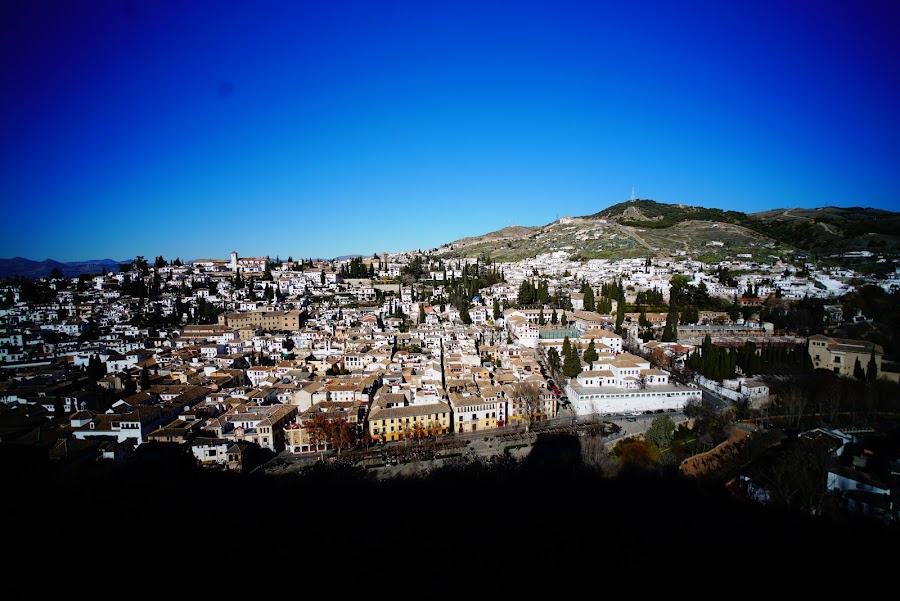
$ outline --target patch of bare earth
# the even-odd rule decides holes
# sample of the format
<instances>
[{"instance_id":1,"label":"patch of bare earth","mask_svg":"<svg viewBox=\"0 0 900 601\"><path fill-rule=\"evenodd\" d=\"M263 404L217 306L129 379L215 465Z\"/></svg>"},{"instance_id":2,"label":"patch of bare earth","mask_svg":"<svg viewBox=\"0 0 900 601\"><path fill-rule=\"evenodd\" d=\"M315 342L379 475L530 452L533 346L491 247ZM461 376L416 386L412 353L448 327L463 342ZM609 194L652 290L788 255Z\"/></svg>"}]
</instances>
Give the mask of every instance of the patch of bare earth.
<instances>
[{"instance_id":1,"label":"patch of bare earth","mask_svg":"<svg viewBox=\"0 0 900 601\"><path fill-rule=\"evenodd\" d=\"M729 438L712 449L706 452L691 457L683 461L680 467L681 473L686 476L698 477L721 472L724 467L735 461L739 461L746 446L749 442L750 432L739 428L732 428Z\"/></svg>"}]
</instances>

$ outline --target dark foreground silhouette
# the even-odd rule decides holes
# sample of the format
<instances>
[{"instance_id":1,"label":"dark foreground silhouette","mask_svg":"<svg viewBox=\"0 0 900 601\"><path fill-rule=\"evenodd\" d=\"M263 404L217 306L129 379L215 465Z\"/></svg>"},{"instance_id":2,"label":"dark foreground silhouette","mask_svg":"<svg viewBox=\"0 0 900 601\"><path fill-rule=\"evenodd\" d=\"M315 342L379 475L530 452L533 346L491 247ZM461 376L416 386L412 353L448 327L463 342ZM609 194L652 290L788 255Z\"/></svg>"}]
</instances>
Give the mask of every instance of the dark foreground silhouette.
<instances>
[{"instance_id":1,"label":"dark foreground silhouette","mask_svg":"<svg viewBox=\"0 0 900 601\"><path fill-rule=\"evenodd\" d=\"M63 474L36 468L29 473L19 470L7 478L7 514L23 534L15 547L25 553L46 553L47 548L65 550L66 567L86 567L121 556L131 561L159 561L163 555L189 563L236 553L260 559L348 562L351 570L372 569L371 561L385 561L394 571L441 561L500 570L543 569L584 570L601 563L606 566L693 565L730 569L745 562L781 565L794 559L834 562L844 566L863 561L869 567L881 560L880 550L897 548L896 529L863 521L827 521L733 499L722 484L683 478L673 470L650 470L626 465L616 478L608 478L581 463L577 440L562 441L545 454L539 446L522 462L506 458L449 462L418 477L379 478L372 470L327 464L283 476L212 472L187 461L132 465L117 470L89 468Z\"/></svg>"}]
</instances>

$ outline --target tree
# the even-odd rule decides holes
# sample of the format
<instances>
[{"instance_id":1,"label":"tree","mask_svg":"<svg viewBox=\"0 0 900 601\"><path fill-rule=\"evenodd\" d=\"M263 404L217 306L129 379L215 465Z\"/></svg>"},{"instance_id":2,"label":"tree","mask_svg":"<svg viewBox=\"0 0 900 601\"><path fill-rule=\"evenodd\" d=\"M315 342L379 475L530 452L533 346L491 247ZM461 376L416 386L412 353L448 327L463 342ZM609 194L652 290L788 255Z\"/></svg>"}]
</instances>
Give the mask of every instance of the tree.
<instances>
[{"instance_id":1,"label":"tree","mask_svg":"<svg viewBox=\"0 0 900 601\"><path fill-rule=\"evenodd\" d=\"M680 318L680 324L685 325L691 324L695 324L699 322L699 312L696 306L691 305L691 306L686 307L682 310Z\"/></svg>"},{"instance_id":2,"label":"tree","mask_svg":"<svg viewBox=\"0 0 900 601\"><path fill-rule=\"evenodd\" d=\"M686 404L683 411L685 416L693 421L693 430L697 437L698 450L702 451L709 450L727 439L729 430L733 422L733 412L720 410L711 404L703 401L691 401Z\"/></svg>"},{"instance_id":3,"label":"tree","mask_svg":"<svg viewBox=\"0 0 900 601\"><path fill-rule=\"evenodd\" d=\"M90 381L95 383L104 376L106 371L105 366L97 354L93 354L89 359L87 367L87 374Z\"/></svg>"},{"instance_id":4,"label":"tree","mask_svg":"<svg viewBox=\"0 0 900 601\"><path fill-rule=\"evenodd\" d=\"M138 255L131 265L132 270L139 272L142 277L146 277L149 273L149 266L147 261L142 255Z\"/></svg>"},{"instance_id":5,"label":"tree","mask_svg":"<svg viewBox=\"0 0 900 601\"><path fill-rule=\"evenodd\" d=\"M774 461L769 469L759 475L759 479L769 493L772 500L778 506L808 515L816 515L821 513L828 494L826 485L828 470L833 460L830 442L826 437L798 437L789 443Z\"/></svg>"},{"instance_id":6,"label":"tree","mask_svg":"<svg viewBox=\"0 0 900 601\"><path fill-rule=\"evenodd\" d=\"M874 348L870 355L870 356L866 371L866 378L867 382L873 382L877 380L878 369L875 357Z\"/></svg>"},{"instance_id":7,"label":"tree","mask_svg":"<svg viewBox=\"0 0 900 601\"><path fill-rule=\"evenodd\" d=\"M533 422L539 420L542 414L542 410L541 387L533 381L521 381L511 384L510 400L512 409L511 414L516 416L521 419L524 424L526 432L530 431Z\"/></svg>"},{"instance_id":8,"label":"tree","mask_svg":"<svg viewBox=\"0 0 900 601\"><path fill-rule=\"evenodd\" d=\"M662 335L662 342L677 342L677 334L678 312L674 307L670 307Z\"/></svg>"},{"instance_id":9,"label":"tree","mask_svg":"<svg viewBox=\"0 0 900 601\"><path fill-rule=\"evenodd\" d=\"M617 304L616 321L614 330L617 335L622 335L623 330L622 328L624 321L626 306L623 300L619 300Z\"/></svg>"},{"instance_id":10,"label":"tree","mask_svg":"<svg viewBox=\"0 0 900 601\"><path fill-rule=\"evenodd\" d=\"M558 374L561 367L561 363L559 354L555 347L550 347L547 352L548 364L551 371L554 375Z\"/></svg>"},{"instance_id":11,"label":"tree","mask_svg":"<svg viewBox=\"0 0 900 601\"><path fill-rule=\"evenodd\" d=\"M151 381L148 368L145 364L142 367L140 378L140 389L142 392L148 390L151 385Z\"/></svg>"},{"instance_id":12,"label":"tree","mask_svg":"<svg viewBox=\"0 0 900 601\"><path fill-rule=\"evenodd\" d=\"M586 350L585 351L583 357L584 362L592 367L594 362L599 359L599 355L596 349L594 339L591 339Z\"/></svg>"},{"instance_id":13,"label":"tree","mask_svg":"<svg viewBox=\"0 0 900 601\"><path fill-rule=\"evenodd\" d=\"M653 444L661 451L668 449L672 442L675 429L675 424L672 418L667 415L662 415L653 419L651 424L644 434L644 439Z\"/></svg>"},{"instance_id":14,"label":"tree","mask_svg":"<svg viewBox=\"0 0 900 601\"><path fill-rule=\"evenodd\" d=\"M642 310L639 315L638 323L639 327L644 329L651 328L652 324L646 316L646 313Z\"/></svg>"},{"instance_id":15,"label":"tree","mask_svg":"<svg viewBox=\"0 0 900 601\"><path fill-rule=\"evenodd\" d=\"M610 455L604 436L587 436L579 437L581 456L582 461L585 466L591 467L599 470L604 477L612 478L616 476L620 469L620 465L618 461Z\"/></svg>"},{"instance_id":16,"label":"tree","mask_svg":"<svg viewBox=\"0 0 900 601\"><path fill-rule=\"evenodd\" d=\"M857 357L855 363L854 367L853 372L854 377L859 380L863 380L865 377L865 373L861 364L859 357Z\"/></svg>"},{"instance_id":17,"label":"tree","mask_svg":"<svg viewBox=\"0 0 900 601\"><path fill-rule=\"evenodd\" d=\"M806 389L798 385L791 385L778 395L778 403L788 418L791 424L799 428L805 411L808 400L808 393Z\"/></svg>"},{"instance_id":18,"label":"tree","mask_svg":"<svg viewBox=\"0 0 900 601\"><path fill-rule=\"evenodd\" d=\"M466 325L470 325L472 322L472 320L468 310L468 308L465 304L461 309L459 315L462 322Z\"/></svg>"},{"instance_id":19,"label":"tree","mask_svg":"<svg viewBox=\"0 0 900 601\"><path fill-rule=\"evenodd\" d=\"M569 378L573 378L582 372L582 366L581 359L576 348L570 347L569 351L563 358L563 365L562 370L564 375Z\"/></svg>"},{"instance_id":20,"label":"tree","mask_svg":"<svg viewBox=\"0 0 900 601\"><path fill-rule=\"evenodd\" d=\"M620 462L646 468L654 467L658 461L658 450L646 440L628 438L621 441L615 446L615 451L619 458Z\"/></svg>"},{"instance_id":21,"label":"tree","mask_svg":"<svg viewBox=\"0 0 900 601\"><path fill-rule=\"evenodd\" d=\"M137 392L137 387L135 381L131 378L127 372L122 375L123 385L123 399Z\"/></svg>"},{"instance_id":22,"label":"tree","mask_svg":"<svg viewBox=\"0 0 900 601\"><path fill-rule=\"evenodd\" d=\"M329 443L330 426L328 418L321 412L315 412L312 417L304 422L303 426L307 431L310 445L320 451L320 458L323 458L324 447Z\"/></svg>"},{"instance_id":23,"label":"tree","mask_svg":"<svg viewBox=\"0 0 900 601\"><path fill-rule=\"evenodd\" d=\"M350 422L344 417L329 420L328 439L334 449L338 451L339 456L344 449L352 448L357 443L357 429L354 424Z\"/></svg>"},{"instance_id":24,"label":"tree","mask_svg":"<svg viewBox=\"0 0 900 601\"><path fill-rule=\"evenodd\" d=\"M518 306L521 308L527 307L535 302L536 296L535 290L533 284L525 278L520 285L517 297Z\"/></svg>"},{"instance_id":25,"label":"tree","mask_svg":"<svg viewBox=\"0 0 900 601\"><path fill-rule=\"evenodd\" d=\"M583 287L583 306L585 311L595 311L595 302L593 290L592 285L585 283Z\"/></svg>"}]
</instances>

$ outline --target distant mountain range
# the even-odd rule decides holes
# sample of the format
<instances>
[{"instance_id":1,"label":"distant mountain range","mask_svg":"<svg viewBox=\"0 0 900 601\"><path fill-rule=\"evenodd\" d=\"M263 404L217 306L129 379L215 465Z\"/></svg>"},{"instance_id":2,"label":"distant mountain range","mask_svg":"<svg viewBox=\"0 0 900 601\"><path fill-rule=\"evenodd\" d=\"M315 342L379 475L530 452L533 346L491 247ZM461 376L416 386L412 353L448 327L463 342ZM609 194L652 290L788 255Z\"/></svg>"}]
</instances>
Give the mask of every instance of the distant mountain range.
<instances>
[{"instance_id":1,"label":"distant mountain range","mask_svg":"<svg viewBox=\"0 0 900 601\"><path fill-rule=\"evenodd\" d=\"M121 264L131 263L131 261L116 261L108 259L68 262L61 262L50 259L38 262L20 257L9 259L0 259L0 278L7 278L21 276L34 279L51 277L55 268L60 271L64 277L76 277L83 274L101 274L104 270L108 273L118 272Z\"/></svg>"}]
</instances>

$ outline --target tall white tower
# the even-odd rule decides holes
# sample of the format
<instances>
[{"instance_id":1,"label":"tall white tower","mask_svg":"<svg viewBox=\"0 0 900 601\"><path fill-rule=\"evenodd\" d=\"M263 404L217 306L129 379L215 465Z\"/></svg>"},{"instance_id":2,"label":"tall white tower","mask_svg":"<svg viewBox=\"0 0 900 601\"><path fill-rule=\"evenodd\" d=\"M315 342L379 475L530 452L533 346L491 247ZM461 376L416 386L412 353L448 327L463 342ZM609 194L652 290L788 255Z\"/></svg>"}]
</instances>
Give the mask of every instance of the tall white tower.
<instances>
[{"instance_id":1,"label":"tall white tower","mask_svg":"<svg viewBox=\"0 0 900 601\"><path fill-rule=\"evenodd\" d=\"M632 187L631 196L631 201L633 202L635 199L634 191L634 187Z\"/></svg>"}]
</instances>

